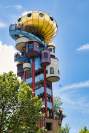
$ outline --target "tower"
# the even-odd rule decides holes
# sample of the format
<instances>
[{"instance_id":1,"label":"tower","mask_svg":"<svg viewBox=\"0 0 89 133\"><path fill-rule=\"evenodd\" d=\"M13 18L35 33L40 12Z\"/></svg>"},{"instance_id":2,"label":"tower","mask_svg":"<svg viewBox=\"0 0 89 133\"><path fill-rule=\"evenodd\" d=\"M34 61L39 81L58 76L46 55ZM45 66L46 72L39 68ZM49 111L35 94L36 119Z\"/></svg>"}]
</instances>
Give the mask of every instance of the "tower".
<instances>
[{"instance_id":1,"label":"tower","mask_svg":"<svg viewBox=\"0 0 89 133\"><path fill-rule=\"evenodd\" d=\"M45 13L40 11L31 11L33 12L29 12L25 15L20 17L15 24L11 24L9 28L9 31L11 36L16 42L16 48L18 51L19 52L15 54L14 58L17 63L17 75L21 77L21 79L25 81L32 89L32 94L33 96L37 95L40 99L41 98L43 103L42 110L45 114L45 122L46 122L45 126L49 131L51 133L54 133L54 128L53 130L52 128L53 132L51 130L52 123L58 122L55 118L54 113L53 96L52 83L58 81L60 78L59 74L58 59L55 55L55 45L51 42L53 42L53 38L56 34L57 30L57 25L55 21L52 17Z\"/></svg>"}]
</instances>

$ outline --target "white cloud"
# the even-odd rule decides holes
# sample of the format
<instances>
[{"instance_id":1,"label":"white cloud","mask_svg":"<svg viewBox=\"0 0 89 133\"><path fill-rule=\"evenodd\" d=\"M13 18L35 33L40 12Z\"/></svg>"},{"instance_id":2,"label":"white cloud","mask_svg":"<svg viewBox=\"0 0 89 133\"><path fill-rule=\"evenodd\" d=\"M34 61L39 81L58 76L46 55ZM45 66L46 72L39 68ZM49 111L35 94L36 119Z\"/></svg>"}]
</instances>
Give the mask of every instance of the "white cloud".
<instances>
[{"instance_id":1,"label":"white cloud","mask_svg":"<svg viewBox=\"0 0 89 133\"><path fill-rule=\"evenodd\" d=\"M5 44L3 44L0 40L0 73L12 71L15 73L16 73L16 65L14 61L14 55L16 52L15 48L13 46L9 46Z\"/></svg>"},{"instance_id":2,"label":"white cloud","mask_svg":"<svg viewBox=\"0 0 89 133\"><path fill-rule=\"evenodd\" d=\"M71 133L75 133L78 132L78 128L81 128L81 124L82 126L85 122L86 126L88 126L87 122L88 123L86 120L89 115L89 98L87 97L85 96L87 95L81 95L79 98L78 93L75 93L71 95L67 93L63 93L61 96L61 97L63 104L64 111L67 117L63 120L63 124L66 125L64 124L69 123L70 127L71 127L70 131ZM78 126L80 127L76 127L76 125L72 125L71 123L73 119L75 119L73 120L77 123L78 121L80 125ZM76 116L75 118L75 114L77 117L79 114L79 120ZM82 116L84 116L83 119L83 121L81 121ZM73 130L76 129L76 131Z\"/></svg>"},{"instance_id":3,"label":"white cloud","mask_svg":"<svg viewBox=\"0 0 89 133\"><path fill-rule=\"evenodd\" d=\"M19 5L9 5L3 8L14 8L18 10L22 10L23 8L23 6L18 4Z\"/></svg>"},{"instance_id":4,"label":"white cloud","mask_svg":"<svg viewBox=\"0 0 89 133\"><path fill-rule=\"evenodd\" d=\"M63 102L63 104L69 108L74 109L72 110L76 110L80 112L85 114L85 113L89 114L89 101L88 103L89 99L85 96L79 97L78 96L75 92L73 95L67 94L65 94L61 95L61 98ZM75 98L74 99L74 97L75 97Z\"/></svg>"},{"instance_id":5,"label":"white cloud","mask_svg":"<svg viewBox=\"0 0 89 133\"><path fill-rule=\"evenodd\" d=\"M68 91L71 90L75 89L88 88L89 90L89 80L85 81L80 82L67 85L64 86L60 88L60 92Z\"/></svg>"},{"instance_id":6,"label":"white cloud","mask_svg":"<svg viewBox=\"0 0 89 133\"><path fill-rule=\"evenodd\" d=\"M5 28L7 25L5 22L0 21L0 28Z\"/></svg>"},{"instance_id":7,"label":"white cloud","mask_svg":"<svg viewBox=\"0 0 89 133\"><path fill-rule=\"evenodd\" d=\"M88 43L81 46L76 50L78 51L85 51L89 50L89 44Z\"/></svg>"},{"instance_id":8,"label":"white cloud","mask_svg":"<svg viewBox=\"0 0 89 133\"><path fill-rule=\"evenodd\" d=\"M23 6L21 5L17 5L14 7L18 10L22 10L23 8Z\"/></svg>"}]
</instances>

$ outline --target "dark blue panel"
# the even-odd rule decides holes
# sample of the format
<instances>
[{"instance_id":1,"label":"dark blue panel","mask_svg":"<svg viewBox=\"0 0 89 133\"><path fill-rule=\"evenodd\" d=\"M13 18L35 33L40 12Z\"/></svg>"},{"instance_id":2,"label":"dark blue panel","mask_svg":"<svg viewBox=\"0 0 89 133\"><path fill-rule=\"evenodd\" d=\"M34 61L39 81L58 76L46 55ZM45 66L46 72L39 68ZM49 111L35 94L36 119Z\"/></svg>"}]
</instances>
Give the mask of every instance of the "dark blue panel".
<instances>
[{"instance_id":1,"label":"dark blue panel","mask_svg":"<svg viewBox=\"0 0 89 133\"><path fill-rule=\"evenodd\" d=\"M18 62L29 62L30 61L29 58L22 56L18 57L14 57L16 58L14 60Z\"/></svg>"}]
</instances>

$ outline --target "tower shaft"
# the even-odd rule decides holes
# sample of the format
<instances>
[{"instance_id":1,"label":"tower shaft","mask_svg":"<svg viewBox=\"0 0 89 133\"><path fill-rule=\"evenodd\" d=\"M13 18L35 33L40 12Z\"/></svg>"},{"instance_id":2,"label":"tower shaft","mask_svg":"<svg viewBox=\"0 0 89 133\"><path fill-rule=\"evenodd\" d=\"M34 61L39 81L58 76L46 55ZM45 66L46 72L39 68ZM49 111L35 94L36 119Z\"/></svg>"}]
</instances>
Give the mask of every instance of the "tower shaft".
<instances>
[{"instance_id":1,"label":"tower shaft","mask_svg":"<svg viewBox=\"0 0 89 133\"><path fill-rule=\"evenodd\" d=\"M21 79L25 81L32 89L32 96L37 96L42 99L42 104L43 102L42 108L41 110L44 115L45 112L45 116L46 117L42 118L42 123L41 121L40 125L45 125L45 128L47 128L49 132L52 130L52 133L57 133L55 132L55 128L56 124L58 127L58 116L55 117L54 104L53 100L53 96L52 83L57 81L60 79L59 72L58 59L55 55L55 46L51 43L53 38L55 35L58 27L54 19L50 16L45 13L41 12L33 11L34 12L30 12L18 19L17 23L15 24L10 25L10 27L9 29L11 37L16 41L16 48L19 52L15 54L15 60L17 63L17 75L21 77ZM44 120L45 118L45 122ZM53 126L53 130L52 128Z\"/></svg>"}]
</instances>

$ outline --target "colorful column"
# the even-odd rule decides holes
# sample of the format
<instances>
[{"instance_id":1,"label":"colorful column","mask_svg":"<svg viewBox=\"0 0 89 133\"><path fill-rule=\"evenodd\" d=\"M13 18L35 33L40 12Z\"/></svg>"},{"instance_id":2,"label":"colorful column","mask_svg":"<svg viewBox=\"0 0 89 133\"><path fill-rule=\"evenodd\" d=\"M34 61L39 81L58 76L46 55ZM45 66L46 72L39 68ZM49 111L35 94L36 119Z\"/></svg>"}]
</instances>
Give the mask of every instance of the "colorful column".
<instances>
[{"instance_id":1,"label":"colorful column","mask_svg":"<svg viewBox=\"0 0 89 133\"><path fill-rule=\"evenodd\" d=\"M32 95L35 96L35 60L33 56L32 61Z\"/></svg>"},{"instance_id":2,"label":"colorful column","mask_svg":"<svg viewBox=\"0 0 89 133\"><path fill-rule=\"evenodd\" d=\"M46 83L46 64L44 64L44 92L45 104L45 116L47 119L47 96Z\"/></svg>"}]
</instances>

